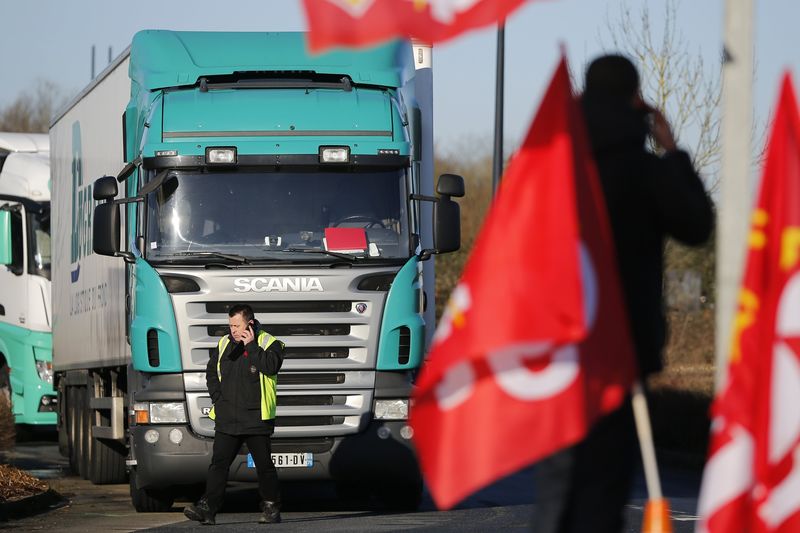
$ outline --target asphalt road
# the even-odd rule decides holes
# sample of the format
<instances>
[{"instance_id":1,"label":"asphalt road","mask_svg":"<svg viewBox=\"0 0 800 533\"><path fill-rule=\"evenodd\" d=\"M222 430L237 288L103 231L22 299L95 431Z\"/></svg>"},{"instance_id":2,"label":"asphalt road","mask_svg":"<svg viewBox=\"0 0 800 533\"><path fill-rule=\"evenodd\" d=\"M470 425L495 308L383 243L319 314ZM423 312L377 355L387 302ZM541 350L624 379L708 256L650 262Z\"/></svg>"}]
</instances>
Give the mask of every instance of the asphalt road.
<instances>
[{"instance_id":1,"label":"asphalt road","mask_svg":"<svg viewBox=\"0 0 800 533\"><path fill-rule=\"evenodd\" d=\"M283 483L283 523L267 526L273 531L307 531L311 529L327 531L416 531L471 532L498 530L509 531L528 531L535 503L531 468L510 476L473 495L452 511L438 512L427 494L418 512L398 513L388 511L370 498L338 500L331 484ZM165 532L208 529L186 519L181 512L186 502L177 502L170 513L136 513L130 503L127 485L97 486L68 473L66 460L58 454L57 445L51 441L19 443L14 452L3 454L2 459L45 479L68 500L68 505L27 518L0 524L0 529L19 531L56 531L85 533L91 531L134 531ZM681 533L694 531L696 518L694 514L699 486L699 473L679 468L665 468L662 472L663 491L670 501L674 532ZM217 518L217 527L212 531L263 531L266 526L258 524L257 492L253 484L231 484L225 506ZM643 479L639 479L626 509L626 532L640 532L646 496Z\"/></svg>"}]
</instances>

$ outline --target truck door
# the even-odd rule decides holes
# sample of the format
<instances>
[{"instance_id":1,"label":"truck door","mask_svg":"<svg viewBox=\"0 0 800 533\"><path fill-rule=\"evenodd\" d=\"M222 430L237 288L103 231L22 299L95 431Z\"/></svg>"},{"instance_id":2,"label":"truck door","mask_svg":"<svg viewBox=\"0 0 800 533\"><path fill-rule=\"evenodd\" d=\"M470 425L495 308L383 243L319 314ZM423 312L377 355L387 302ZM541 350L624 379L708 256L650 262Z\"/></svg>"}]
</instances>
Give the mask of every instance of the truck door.
<instances>
[{"instance_id":1,"label":"truck door","mask_svg":"<svg viewBox=\"0 0 800 533\"><path fill-rule=\"evenodd\" d=\"M17 360L24 355L19 353L19 339L25 336L26 320L27 322L26 309L28 284L25 260L25 213L22 205L5 203L0 209L10 211L11 249L11 265L0 265L0 324L7 327L0 328L0 384L0 393L10 398L15 386L13 373L9 374L9 370L19 366L22 362ZM20 383L15 384L20 387Z\"/></svg>"},{"instance_id":2,"label":"truck door","mask_svg":"<svg viewBox=\"0 0 800 533\"><path fill-rule=\"evenodd\" d=\"M27 286L25 258L25 214L21 204L5 204L0 209L10 211L10 220L12 251L12 262L8 265L0 266L0 322L13 326L25 328L27 320L25 306L27 302Z\"/></svg>"}]
</instances>

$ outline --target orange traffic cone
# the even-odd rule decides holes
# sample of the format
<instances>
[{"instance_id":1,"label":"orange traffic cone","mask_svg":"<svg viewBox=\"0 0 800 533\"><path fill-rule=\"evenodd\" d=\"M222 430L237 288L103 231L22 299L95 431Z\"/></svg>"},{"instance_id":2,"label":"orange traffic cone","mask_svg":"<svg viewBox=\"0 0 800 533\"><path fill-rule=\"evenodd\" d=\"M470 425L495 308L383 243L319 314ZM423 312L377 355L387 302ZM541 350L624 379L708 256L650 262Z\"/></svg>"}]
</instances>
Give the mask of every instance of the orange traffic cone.
<instances>
[{"instance_id":1,"label":"orange traffic cone","mask_svg":"<svg viewBox=\"0 0 800 533\"><path fill-rule=\"evenodd\" d=\"M662 498L660 499L649 499L645 507L642 528L642 533L673 533L669 516L669 505L668 500Z\"/></svg>"}]
</instances>

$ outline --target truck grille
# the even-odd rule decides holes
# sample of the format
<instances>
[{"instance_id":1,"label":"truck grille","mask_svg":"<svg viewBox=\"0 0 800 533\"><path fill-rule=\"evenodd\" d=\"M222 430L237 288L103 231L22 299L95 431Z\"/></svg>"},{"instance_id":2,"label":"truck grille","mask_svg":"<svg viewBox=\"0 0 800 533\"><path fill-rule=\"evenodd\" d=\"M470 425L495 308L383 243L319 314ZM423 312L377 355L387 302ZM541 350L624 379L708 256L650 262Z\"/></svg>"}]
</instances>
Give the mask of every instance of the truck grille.
<instances>
[{"instance_id":1,"label":"truck grille","mask_svg":"<svg viewBox=\"0 0 800 533\"><path fill-rule=\"evenodd\" d=\"M267 272L216 270L189 271L177 268L159 268L160 274L197 276L202 288L200 292L171 294L179 331L188 414L193 431L199 435L213 436L215 424L206 416L212 405L205 384L205 370L210 357L214 352L220 337L229 333L227 312L235 304L248 303L266 330L285 344L283 365L277 379L277 412L274 450L287 439L329 439L358 432L368 423L373 401L377 346L386 292L359 290L359 280L364 277L394 274L385 267L354 269L309 269L271 270ZM323 292L235 292L237 278L250 276L289 277L314 277L320 280Z\"/></svg>"}]
</instances>

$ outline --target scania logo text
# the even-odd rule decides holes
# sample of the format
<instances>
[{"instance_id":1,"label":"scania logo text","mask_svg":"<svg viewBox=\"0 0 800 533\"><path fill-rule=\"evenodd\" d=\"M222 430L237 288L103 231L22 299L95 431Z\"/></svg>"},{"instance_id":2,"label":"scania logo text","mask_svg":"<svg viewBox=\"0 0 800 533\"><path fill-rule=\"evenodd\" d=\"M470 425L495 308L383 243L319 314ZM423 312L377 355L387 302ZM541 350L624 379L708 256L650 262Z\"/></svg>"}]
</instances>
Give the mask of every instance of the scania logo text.
<instances>
[{"instance_id":1,"label":"scania logo text","mask_svg":"<svg viewBox=\"0 0 800 533\"><path fill-rule=\"evenodd\" d=\"M260 277L258 278L238 278L234 280L234 292L241 292L324 292L320 279L315 277L298 277L294 278L288 277Z\"/></svg>"}]
</instances>

